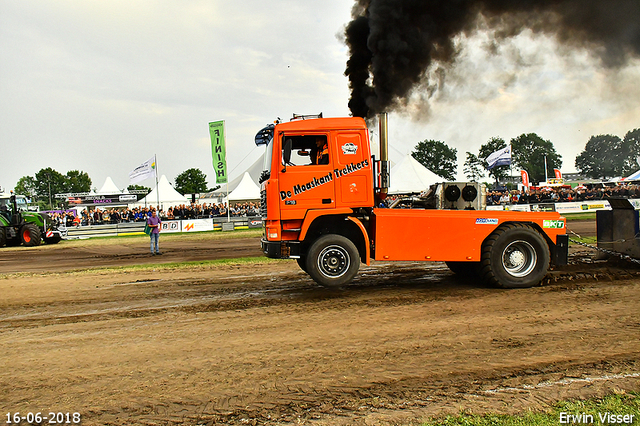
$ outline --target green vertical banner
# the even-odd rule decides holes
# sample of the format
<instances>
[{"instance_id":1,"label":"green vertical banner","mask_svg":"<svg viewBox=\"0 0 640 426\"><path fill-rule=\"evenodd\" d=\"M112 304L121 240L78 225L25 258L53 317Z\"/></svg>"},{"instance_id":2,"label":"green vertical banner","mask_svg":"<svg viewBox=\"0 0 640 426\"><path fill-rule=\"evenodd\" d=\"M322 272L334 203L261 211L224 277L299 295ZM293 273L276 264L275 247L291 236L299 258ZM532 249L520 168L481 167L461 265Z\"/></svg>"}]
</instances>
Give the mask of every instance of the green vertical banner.
<instances>
[{"instance_id":1,"label":"green vertical banner","mask_svg":"<svg viewBox=\"0 0 640 426\"><path fill-rule=\"evenodd\" d=\"M224 121L219 121L215 122L210 122L209 127L211 140L212 154L213 167L216 174L216 184L220 184L227 183L227 175L226 152L224 130Z\"/></svg>"}]
</instances>

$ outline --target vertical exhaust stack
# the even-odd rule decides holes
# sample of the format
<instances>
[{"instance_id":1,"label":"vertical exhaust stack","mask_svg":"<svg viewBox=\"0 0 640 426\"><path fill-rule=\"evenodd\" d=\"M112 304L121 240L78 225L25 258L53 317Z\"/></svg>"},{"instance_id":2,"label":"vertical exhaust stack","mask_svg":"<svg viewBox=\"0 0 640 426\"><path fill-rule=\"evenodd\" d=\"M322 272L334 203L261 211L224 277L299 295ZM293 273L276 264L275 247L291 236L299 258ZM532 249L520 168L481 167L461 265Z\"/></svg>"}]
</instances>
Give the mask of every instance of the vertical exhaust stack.
<instances>
[{"instance_id":1,"label":"vertical exhaust stack","mask_svg":"<svg viewBox=\"0 0 640 426\"><path fill-rule=\"evenodd\" d=\"M387 197L387 193L390 183L389 167L388 144L388 114L385 112L379 114L379 133L380 155L380 175L381 181L379 195L380 199L383 200Z\"/></svg>"}]
</instances>

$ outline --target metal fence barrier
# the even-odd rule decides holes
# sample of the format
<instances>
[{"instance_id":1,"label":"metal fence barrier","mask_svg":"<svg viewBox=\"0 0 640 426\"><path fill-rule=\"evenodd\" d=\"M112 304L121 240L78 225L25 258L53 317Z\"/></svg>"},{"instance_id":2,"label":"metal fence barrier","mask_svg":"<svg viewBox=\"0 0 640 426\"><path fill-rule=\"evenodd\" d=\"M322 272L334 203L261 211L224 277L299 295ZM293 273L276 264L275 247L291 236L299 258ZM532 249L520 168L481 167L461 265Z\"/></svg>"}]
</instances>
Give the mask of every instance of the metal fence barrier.
<instances>
[{"instance_id":1,"label":"metal fence barrier","mask_svg":"<svg viewBox=\"0 0 640 426\"><path fill-rule=\"evenodd\" d=\"M262 219L259 217L232 217L228 220L224 217L214 218L189 220L163 221L172 225L171 229L167 229L166 232L196 232L200 230L227 231L262 227ZM72 227L61 227L60 230L66 233L66 238L71 239L142 234L144 232L145 222L122 222L124 223L112 224L95 225ZM193 226L198 223L200 226Z\"/></svg>"}]
</instances>

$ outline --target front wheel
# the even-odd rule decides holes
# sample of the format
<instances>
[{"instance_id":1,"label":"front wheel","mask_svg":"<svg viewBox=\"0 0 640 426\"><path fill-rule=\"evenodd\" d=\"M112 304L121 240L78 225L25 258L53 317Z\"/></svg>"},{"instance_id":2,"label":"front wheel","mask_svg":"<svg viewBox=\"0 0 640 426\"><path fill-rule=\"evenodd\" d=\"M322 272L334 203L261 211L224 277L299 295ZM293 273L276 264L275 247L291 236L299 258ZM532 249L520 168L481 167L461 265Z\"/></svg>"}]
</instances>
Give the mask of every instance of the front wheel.
<instances>
[{"instance_id":1,"label":"front wheel","mask_svg":"<svg viewBox=\"0 0 640 426\"><path fill-rule=\"evenodd\" d=\"M343 285L351 281L357 273L359 268L360 260L359 252L353 242L343 236L331 234L318 238L311 246L306 256L306 270L313 280L319 284L325 286L338 286Z\"/></svg>"},{"instance_id":2,"label":"front wheel","mask_svg":"<svg viewBox=\"0 0 640 426\"><path fill-rule=\"evenodd\" d=\"M36 225L31 223L27 223L21 228L20 233L22 244L27 247L36 246L41 245L41 234L40 229Z\"/></svg>"},{"instance_id":3,"label":"front wheel","mask_svg":"<svg viewBox=\"0 0 640 426\"><path fill-rule=\"evenodd\" d=\"M307 272L306 261L306 257L302 257L302 256L298 258L297 257L296 261L299 267L305 272Z\"/></svg>"},{"instance_id":4,"label":"front wheel","mask_svg":"<svg viewBox=\"0 0 640 426\"><path fill-rule=\"evenodd\" d=\"M550 253L548 245L540 233L527 224L508 224L497 229L486 239L482 246L481 263L481 276L484 281L492 285L504 288L522 288L531 287L540 283L548 271L550 259Z\"/></svg>"}]
</instances>

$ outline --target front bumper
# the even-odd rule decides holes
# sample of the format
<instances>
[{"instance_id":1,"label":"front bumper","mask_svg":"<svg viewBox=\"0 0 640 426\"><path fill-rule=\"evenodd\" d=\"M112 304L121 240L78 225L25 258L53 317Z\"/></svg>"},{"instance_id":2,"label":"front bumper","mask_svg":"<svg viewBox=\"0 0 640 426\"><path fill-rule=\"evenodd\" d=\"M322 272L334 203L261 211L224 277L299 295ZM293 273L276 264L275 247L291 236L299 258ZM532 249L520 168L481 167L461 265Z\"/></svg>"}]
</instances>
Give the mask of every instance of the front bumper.
<instances>
[{"instance_id":1,"label":"front bumper","mask_svg":"<svg viewBox=\"0 0 640 426\"><path fill-rule=\"evenodd\" d=\"M301 245L299 241L268 241L262 238L261 243L262 250L265 255L270 258L278 258L282 259L293 258L299 258Z\"/></svg>"}]
</instances>

